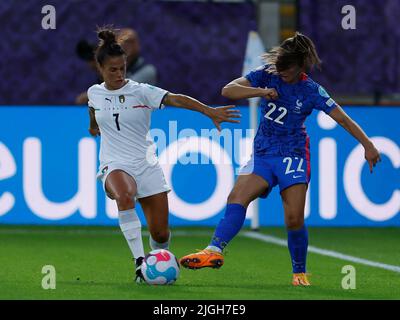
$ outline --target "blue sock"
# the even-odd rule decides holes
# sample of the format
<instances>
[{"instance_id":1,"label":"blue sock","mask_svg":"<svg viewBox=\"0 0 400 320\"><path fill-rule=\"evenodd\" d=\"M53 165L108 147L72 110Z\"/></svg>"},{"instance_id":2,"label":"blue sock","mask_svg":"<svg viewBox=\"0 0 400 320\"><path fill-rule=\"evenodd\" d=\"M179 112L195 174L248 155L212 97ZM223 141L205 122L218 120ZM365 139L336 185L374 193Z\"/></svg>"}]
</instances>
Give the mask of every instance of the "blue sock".
<instances>
[{"instance_id":1,"label":"blue sock","mask_svg":"<svg viewBox=\"0 0 400 320\"><path fill-rule=\"evenodd\" d=\"M234 237L240 230L244 222L246 214L246 208L239 204L227 204L225 214L217 226L213 237L210 243L210 246L214 246L220 248L222 251L225 247Z\"/></svg>"},{"instance_id":2,"label":"blue sock","mask_svg":"<svg viewBox=\"0 0 400 320\"><path fill-rule=\"evenodd\" d=\"M307 230L304 225L301 229L297 230L288 230L288 247L290 252L291 258L292 263L293 273L306 273L306 260L308 244L308 234Z\"/></svg>"}]
</instances>

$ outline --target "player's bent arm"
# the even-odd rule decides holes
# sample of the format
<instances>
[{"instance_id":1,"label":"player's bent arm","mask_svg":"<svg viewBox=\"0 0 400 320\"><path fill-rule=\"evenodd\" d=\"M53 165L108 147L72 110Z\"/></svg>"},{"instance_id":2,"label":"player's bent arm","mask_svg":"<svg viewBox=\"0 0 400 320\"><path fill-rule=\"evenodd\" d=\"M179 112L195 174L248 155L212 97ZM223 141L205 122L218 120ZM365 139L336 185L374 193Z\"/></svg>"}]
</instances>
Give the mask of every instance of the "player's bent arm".
<instances>
[{"instance_id":1,"label":"player's bent arm","mask_svg":"<svg viewBox=\"0 0 400 320\"><path fill-rule=\"evenodd\" d=\"M164 98L162 103L166 105L187 109L200 112L206 115L208 115L209 109L211 109L210 107L193 98L192 97L180 94L168 93Z\"/></svg>"},{"instance_id":2,"label":"player's bent arm","mask_svg":"<svg viewBox=\"0 0 400 320\"><path fill-rule=\"evenodd\" d=\"M89 112L90 121L89 128L89 133L93 136L101 135L100 134L99 128L95 117L95 111L93 107L90 107L88 108Z\"/></svg>"},{"instance_id":3,"label":"player's bent arm","mask_svg":"<svg viewBox=\"0 0 400 320\"><path fill-rule=\"evenodd\" d=\"M88 107L90 120L90 128L94 129L98 128L98 126L95 116L95 111L93 107Z\"/></svg>"},{"instance_id":4,"label":"player's bent arm","mask_svg":"<svg viewBox=\"0 0 400 320\"><path fill-rule=\"evenodd\" d=\"M343 109L339 106L338 106L332 110L329 115L332 118L345 129L361 143L364 147L365 148L369 147L373 145L369 138L368 137L358 124L347 115Z\"/></svg>"},{"instance_id":5,"label":"player's bent arm","mask_svg":"<svg viewBox=\"0 0 400 320\"><path fill-rule=\"evenodd\" d=\"M333 119L345 129L354 137L361 143L365 150L365 157L368 162L370 167L370 171L372 172L372 166L375 166L376 163L381 160L380 157L379 152L360 126L346 114L344 110L339 106L335 107L328 115Z\"/></svg>"},{"instance_id":6,"label":"player's bent arm","mask_svg":"<svg viewBox=\"0 0 400 320\"><path fill-rule=\"evenodd\" d=\"M210 118L216 126L218 130L221 130L220 123L225 122L239 123L240 121L231 118L239 118L240 116L239 110L233 109L235 107L232 105L214 108L210 107L195 99L189 96L184 95L180 94L168 93L164 98L162 103L168 105L195 111L202 113Z\"/></svg>"},{"instance_id":7,"label":"player's bent arm","mask_svg":"<svg viewBox=\"0 0 400 320\"><path fill-rule=\"evenodd\" d=\"M250 82L244 77L240 77L232 81L223 87L222 92L221 90L221 95L227 98L234 100L249 98L258 97L265 97L269 99L277 99L277 94L275 89L263 88L258 88L252 87Z\"/></svg>"}]
</instances>

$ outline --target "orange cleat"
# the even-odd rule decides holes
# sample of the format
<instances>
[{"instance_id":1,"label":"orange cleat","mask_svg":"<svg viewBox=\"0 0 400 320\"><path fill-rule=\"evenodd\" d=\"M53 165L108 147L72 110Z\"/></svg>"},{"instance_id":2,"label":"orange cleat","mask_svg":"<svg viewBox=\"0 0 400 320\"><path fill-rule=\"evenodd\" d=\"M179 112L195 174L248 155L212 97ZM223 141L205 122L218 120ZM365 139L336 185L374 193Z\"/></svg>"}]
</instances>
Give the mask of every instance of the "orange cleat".
<instances>
[{"instance_id":1,"label":"orange cleat","mask_svg":"<svg viewBox=\"0 0 400 320\"><path fill-rule=\"evenodd\" d=\"M183 267L191 269L199 269L207 267L214 268L220 268L224 262L224 258L222 254L218 252L209 250L207 248L196 253L190 254L185 256L180 259L180 263Z\"/></svg>"},{"instance_id":2,"label":"orange cleat","mask_svg":"<svg viewBox=\"0 0 400 320\"><path fill-rule=\"evenodd\" d=\"M292 284L295 286L311 286L311 285L307 277L307 274L305 273L294 273L293 276Z\"/></svg>"}]
</instances>

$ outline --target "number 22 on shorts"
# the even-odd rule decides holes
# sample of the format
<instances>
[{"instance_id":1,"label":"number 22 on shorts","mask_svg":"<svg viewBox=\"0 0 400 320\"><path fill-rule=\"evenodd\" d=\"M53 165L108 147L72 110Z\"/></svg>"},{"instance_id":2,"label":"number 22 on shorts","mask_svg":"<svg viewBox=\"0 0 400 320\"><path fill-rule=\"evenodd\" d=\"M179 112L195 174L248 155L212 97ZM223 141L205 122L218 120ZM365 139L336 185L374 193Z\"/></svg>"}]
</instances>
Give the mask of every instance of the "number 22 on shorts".
<instances>
[{"instance_id":1,"label":"number 22 on shorts","mask_svg":"<svg viewBox=\"0 0 400 320\"><path fill-rule=\"evenodd\" d=\"M295 172L299 172L303 173L305 171L302 168L304 160L305 159L296 157L293 159L296 161L298 161L297 169L292 169L292 164L293 164L295 168L295 165L292 157L286 157L283 159L283 163L287 163L286 172L285 170L285 175L294 173Z\"/></svg>"}]
</instances>

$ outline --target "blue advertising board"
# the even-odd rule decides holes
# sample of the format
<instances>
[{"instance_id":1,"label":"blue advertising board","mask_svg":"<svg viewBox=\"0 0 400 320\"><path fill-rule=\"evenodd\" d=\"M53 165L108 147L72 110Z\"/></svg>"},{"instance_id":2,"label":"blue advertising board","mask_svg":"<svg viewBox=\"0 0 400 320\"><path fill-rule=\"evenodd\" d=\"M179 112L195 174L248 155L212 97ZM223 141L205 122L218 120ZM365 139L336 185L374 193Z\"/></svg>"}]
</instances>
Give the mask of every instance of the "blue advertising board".
<instances>
[{"instance_id":1,"label":"blue advertising board","mask_svg":"<svg viewBox=\"0 0 400 320\"><path fill-rule=\"evenodd\" d=\"M99 138L91 138L88 133L88 116L86 108L71 106L60 107L16 106L5 106L0 108L0 223L7 224L110 225L118 225L115 201L107 200L100 182L96 180L98 162ZM365 161L362 146L342 128L324 114L316 111L307 119L306 124L311 142L311 168L312 176L305 209L306 223L310 226L400 226L400 127L398 123L400 107L344 107L345 111L360 125L373 140L381 153L382 160L371 174ZM249 108L240 106L242 116L240 124L223 124L222 132L218 133L209 119L198 113L168 107L153 113L151 134L156 141L160 163L172 190L169 194L170 222L171 226L190 225L214 226L222 216L227 197L235 181L239 168L250 156L252 144L252 132L249 128ZM279 192L276 188L267 199L259 201L259 217L261 226L284 225L283 210ZM250 207L246 225L254 212ZM143 218L139 204L138 211Z\"/></svg>"}]
</instances>

